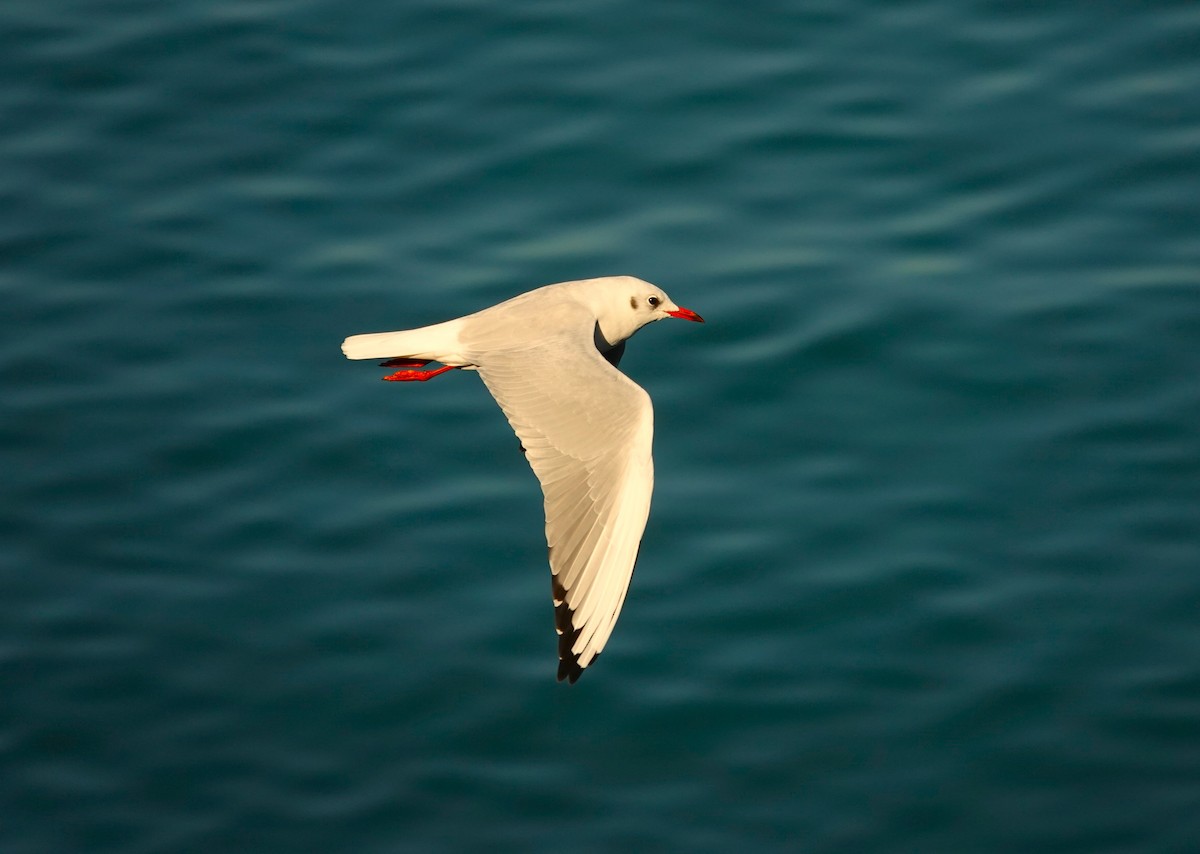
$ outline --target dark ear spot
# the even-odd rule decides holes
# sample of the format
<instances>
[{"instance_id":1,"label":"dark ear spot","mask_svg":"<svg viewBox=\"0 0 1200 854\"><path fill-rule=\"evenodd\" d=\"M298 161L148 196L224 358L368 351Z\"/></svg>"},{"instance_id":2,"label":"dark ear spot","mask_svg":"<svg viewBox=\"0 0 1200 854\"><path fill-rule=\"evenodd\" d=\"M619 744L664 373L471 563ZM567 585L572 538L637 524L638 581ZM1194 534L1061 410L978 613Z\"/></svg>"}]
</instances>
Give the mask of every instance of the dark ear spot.
<instances>
[{"instance_id":1,"label":"dark ear spot","mask_svg":"<svg viewBox=\"0 0 1200 854\"><path fill-rule=\"evenodd\" d=\"M630 300L630 304L632 309L637 310L638 306L638 302L636 296L631 296Z\"/></svg>"}]
</instances>

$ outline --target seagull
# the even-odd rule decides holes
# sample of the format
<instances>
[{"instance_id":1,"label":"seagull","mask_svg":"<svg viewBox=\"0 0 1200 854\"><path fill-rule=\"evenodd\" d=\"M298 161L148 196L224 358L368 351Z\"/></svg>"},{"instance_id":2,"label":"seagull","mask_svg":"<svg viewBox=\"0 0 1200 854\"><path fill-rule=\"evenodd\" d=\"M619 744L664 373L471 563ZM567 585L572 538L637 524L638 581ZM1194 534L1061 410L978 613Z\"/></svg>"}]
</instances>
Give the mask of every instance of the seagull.
<instances>
[{"instance_id":1,"label":"seagull","mask_svg":"<svg viewBox=\"0 0 1200 854\"><path fill-rule=\"evenodd\" d=\"M387 359L380 366L401 369L382 378L394 382L425 381L453 369L476 370L510 423L542 488L559 658L557 679L573 685L604 648L622 608L649 513L653 483L652 441L653 415L649 394L617 369L628 339L644 325L667 318L704 322L696 312L677 306L659 287L631 276L614 276L546 285L465 317L411 330L354 335L345 339L341 349L348 359ZM434 361L442 367L419 370Z\"/></svg>"}]
</instances>

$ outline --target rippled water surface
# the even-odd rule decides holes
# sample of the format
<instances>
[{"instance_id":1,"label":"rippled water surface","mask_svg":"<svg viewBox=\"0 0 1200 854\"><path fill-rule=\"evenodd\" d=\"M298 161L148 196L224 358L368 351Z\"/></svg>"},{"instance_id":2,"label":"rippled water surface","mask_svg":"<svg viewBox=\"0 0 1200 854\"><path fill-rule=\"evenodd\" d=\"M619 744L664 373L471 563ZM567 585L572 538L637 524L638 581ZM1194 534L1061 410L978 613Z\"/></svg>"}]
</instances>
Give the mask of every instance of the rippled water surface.
<instances>
[{"instance_id":1,"label":"rippled water surface","mask_svg":"<svg viewBox=\"0 0 1200 854\"><path fill-rule=\"evenodd\" d=\"M1186 852L1200 836L1200 10L1194 3L815 2L650 4L603 0L519 4L404 2L9 2L0 11L0 408L0 850L7 852L445 851ZM538 487L478 377L456 372L424 385L383 385L375 368L341 359L343 335L443 321L547 282L618 273L654 280L709 323L656 325L634 339L621 366L655 398L657 490L632 592L605 656L576 686L558 685Z\"/></svg>"}]
</instances>

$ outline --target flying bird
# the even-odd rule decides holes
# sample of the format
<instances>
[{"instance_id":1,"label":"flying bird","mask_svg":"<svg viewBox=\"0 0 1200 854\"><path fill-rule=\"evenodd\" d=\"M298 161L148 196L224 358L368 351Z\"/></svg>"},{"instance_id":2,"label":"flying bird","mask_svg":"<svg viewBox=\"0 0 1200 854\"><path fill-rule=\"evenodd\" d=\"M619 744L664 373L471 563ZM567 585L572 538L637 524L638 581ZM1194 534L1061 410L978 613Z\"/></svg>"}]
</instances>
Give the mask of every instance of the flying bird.
<instances>
[{"instance_id":1,"label":"flying bird","mask_svg":"<svg viewBox=\"0 0 1200 854\"><path fill-rule=\"evenodd\" d=\"M402 369L382 378L393 382L426 381L452 369L477 370L516 434L543 491L559 661L557 679L574 683L605 647L624 603L649 511L653 486L652 438L653 414L649 394L617 369L628 339L644 325L670 317L703 323L699 314L676 305L661 289L636 277L616 276L546 285L470 315L421 328L350 336L341 347L348 359L387 359L380 366ZM432 362L442 367L421 370Z\"/></svg>"}]
</instances>

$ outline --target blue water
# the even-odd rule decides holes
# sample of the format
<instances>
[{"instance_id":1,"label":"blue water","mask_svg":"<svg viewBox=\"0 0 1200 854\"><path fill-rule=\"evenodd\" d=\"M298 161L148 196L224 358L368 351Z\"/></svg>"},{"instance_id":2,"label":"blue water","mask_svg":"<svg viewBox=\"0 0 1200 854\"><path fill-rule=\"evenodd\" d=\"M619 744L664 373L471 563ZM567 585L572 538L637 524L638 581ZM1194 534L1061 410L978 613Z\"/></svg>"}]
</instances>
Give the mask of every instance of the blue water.
<instances>
[{"instance_id":1,"label":"blue water","mask_svg":"<svg viewBox=\"0 0 1200 854\"><path fill-rule=\"evenodd\" d=\"M604 0L517 4L293 0L99 3L8 0L0 19L0 719L0 852L437 851L1186 852L1200 837L1200 7L1193 3L812 2L651 4ZM380 384L377 368L341 359L345 334L444 321L548 282L624 272L654 281L709 323L654 325L634 339L621 366L655 398L657 489L633 590L606 654L574 687L558 684L539 491L504 420L476 376L455 372L421 385Z\"/></svg>"}]
</instances>

